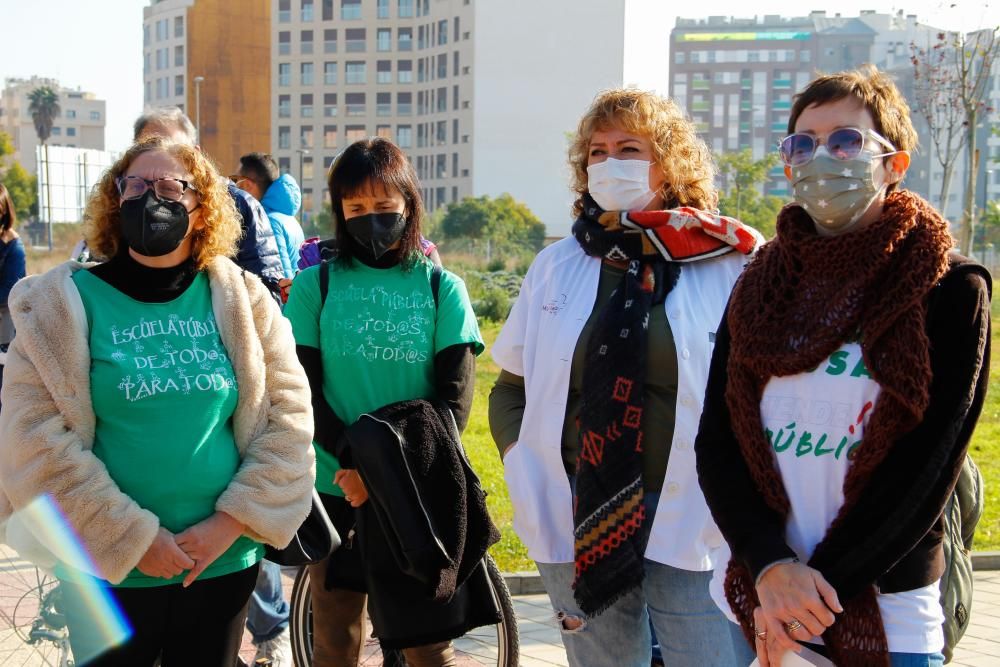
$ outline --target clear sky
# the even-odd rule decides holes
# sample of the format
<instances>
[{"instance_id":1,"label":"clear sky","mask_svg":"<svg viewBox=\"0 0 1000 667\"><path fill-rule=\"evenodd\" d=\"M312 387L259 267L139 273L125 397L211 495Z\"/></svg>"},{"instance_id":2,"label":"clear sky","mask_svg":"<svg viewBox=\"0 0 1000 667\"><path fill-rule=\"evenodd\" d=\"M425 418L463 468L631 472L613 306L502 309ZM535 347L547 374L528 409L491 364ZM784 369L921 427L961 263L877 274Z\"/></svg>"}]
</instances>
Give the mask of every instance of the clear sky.
<instances>
[{"instance_id":1,"label":"clear sky","mask_svg":"<svg viewBox=\"0 0 1000 667\"><path fill-rule=\"evenodd\" d=\"M142 110L142 8L149 0L0 0L0 15L4 29L0 45L0 78L39 75L58 79L63 85L93 92L107 101L107 148L120 150L130 142L130 124ZM920 21L940 28L970 30L982 27L1000 25L1000 6L977 0L837 0L836 10L846 16L855 15L862 9L871 9L881 13L894 13L899 9L917 15ZM825 0L756 0L749 4L757 14L803 15L812 7L833 11ZM691 18L713 15L749 16L746 0L703 0L693 4L700 11L699 15L681 14ZM676 16L677 0L637 0L651 3L662 20L655 23L666 41ZM504 0L475 0L479 2L500 2ZM641 37L649 40L648 30Z\"/></svg>"}]
</instances>

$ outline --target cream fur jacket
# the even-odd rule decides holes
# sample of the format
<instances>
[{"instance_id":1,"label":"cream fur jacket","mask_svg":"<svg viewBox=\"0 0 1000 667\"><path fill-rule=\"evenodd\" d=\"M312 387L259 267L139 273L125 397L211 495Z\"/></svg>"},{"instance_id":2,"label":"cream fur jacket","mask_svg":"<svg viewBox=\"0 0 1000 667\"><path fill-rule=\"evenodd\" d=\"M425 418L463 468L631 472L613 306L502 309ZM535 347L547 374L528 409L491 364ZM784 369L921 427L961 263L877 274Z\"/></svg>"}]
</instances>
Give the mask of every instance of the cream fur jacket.
<instances>
[{"instance_id":1,"label":"cream fur jacket","mask_svg":"<svg viewBox=\"0 0 1000 667\"><path fill-rule=\"evenodd\" d=\"M70 276L87 266L69 261L44 274L23 279L11 291L9 305L18 334L11 345L5 367L0 418L0 541L7 541L26 557L33 549L46 554L39 532L12 513L42 494L50 494L92 561L95 575L113 583L119 582L134 568L152 543L159 527L158 518L121 492L92 450L96 422L90 395L89 331L82 300ZM208 265L214 315L240 387L232 426L242 462L234 478L215 504L217 510L226 512L245 525L248 537L279 547L287 545L310 510L316 465L312 448L313 421L307 377L297 359L291 327L257 276L246 274L227 258L217 257Z\"/></svg>"}]
</instances>

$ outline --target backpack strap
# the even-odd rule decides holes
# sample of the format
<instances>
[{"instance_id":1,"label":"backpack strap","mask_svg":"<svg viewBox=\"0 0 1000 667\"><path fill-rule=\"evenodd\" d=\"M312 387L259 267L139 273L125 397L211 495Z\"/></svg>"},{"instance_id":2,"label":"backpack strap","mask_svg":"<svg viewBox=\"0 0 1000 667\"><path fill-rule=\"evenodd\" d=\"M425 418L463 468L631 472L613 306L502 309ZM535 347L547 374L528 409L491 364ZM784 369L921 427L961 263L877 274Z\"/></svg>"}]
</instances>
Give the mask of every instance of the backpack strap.
<instances>
[{"instance_id":1,"label":"backpack strap","mask_svg":"<svg viewBox=\"0 0 1000 667\"><path fill-rule=\"evenodd\" d=\"M329 288L329 268L327 259L322 259L320 263L319 274L320 304L320 311L325 303Z\"/></svg>"},{"instance_id":2,"label":"backpack strap","mask_svg":"<svg viewBox=\"0 0 1000 667\"><path fill-rule=\"evenodd\" d=\"M430 281L431 289L435 305L435 309L437 309L439 302L439 294L440 286L443 270L440 265L433 265Z\"/></svg>"}]
</instances>

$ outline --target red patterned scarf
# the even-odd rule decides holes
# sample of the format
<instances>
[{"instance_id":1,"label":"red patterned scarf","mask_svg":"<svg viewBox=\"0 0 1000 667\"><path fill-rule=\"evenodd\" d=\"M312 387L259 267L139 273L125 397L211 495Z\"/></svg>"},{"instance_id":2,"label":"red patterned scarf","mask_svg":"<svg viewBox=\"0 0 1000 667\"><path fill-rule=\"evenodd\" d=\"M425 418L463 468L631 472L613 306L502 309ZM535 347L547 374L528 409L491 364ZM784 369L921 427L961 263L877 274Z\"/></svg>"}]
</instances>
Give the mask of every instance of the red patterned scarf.
<instances>
[{"instance_id":1,"label":"red patterned scarf","mask_svg":"<svg viewBox=\"0 0 1000 667\"><path fill-rule=\"evenodd\" d=\"M639 212L603 212L591 201L585 201L584 215L574 224L573 233L587 254L628 263L628 270L600 314L588 341L579 419L580 445L574 502L575 565L574 595L582 611L591 616L601 613L626 593L641 584L645 522L641 470L643 397L647 360L647 330L650 306L661 303L678 279L682 262L699 261L735 251L750 255L762 237L735 219L712 215L692 208Z\"/></svg>"}]
</instances>

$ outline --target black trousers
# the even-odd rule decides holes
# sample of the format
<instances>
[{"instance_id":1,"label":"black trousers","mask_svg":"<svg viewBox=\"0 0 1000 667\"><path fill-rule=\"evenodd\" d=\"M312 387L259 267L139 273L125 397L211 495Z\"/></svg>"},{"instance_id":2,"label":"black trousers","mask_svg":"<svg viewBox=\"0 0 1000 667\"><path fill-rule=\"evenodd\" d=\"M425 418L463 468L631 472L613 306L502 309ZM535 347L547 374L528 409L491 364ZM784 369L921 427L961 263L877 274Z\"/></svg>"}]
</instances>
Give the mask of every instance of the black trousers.
<instances>
[{"instance_id":1,"label":"black trousers","mask_svg":"<svg viewBox=\"0 0 1000 667\"><path fill-rule=\"evenodd\" d=\"M159 656L163 667L231 667L235 664L241 644L250 595L255 587L259 566L255 565L237 573L196 581L186 589L179 584L147 588L117 588L108 590L132 629L133 634L124 644L103 652L87 662L76 661L77 667L151 667ZM95 619L80 587L68 582L61 582L62 604L68 625L70 642L75 656L92 656L102 649L97 625L101 619Z\"/></svg>"}]
</instances>

